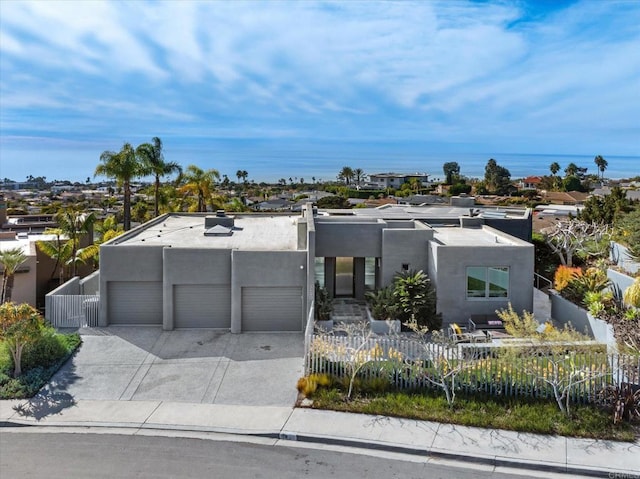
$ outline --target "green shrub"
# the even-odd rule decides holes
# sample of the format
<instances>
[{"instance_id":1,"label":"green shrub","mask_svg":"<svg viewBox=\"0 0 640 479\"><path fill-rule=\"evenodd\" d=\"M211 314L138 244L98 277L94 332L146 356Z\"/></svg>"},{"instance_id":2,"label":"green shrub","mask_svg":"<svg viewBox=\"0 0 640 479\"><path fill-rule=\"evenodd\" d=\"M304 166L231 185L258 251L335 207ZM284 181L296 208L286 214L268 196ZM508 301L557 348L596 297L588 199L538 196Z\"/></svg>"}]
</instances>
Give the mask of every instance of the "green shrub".
<instances>
[{"instance_id":1,"label":"green shrub","mask_svg":"<svg viewBox=\"0 0 640 479\"><path fill-rule=\"evenodd\" d=\"M55 362L67 354L67 347L61 335L57 335L54 329L50 328L43 329L41 337L33 343L26 345L23 352L22 362L22 366L25 371L41 366L47 366Z\"/></svg>"},{"instance_id":2,"label":"green shrub","mask_svg":"<svg viewBox=\"0 0 640 479\"><path fill-rule=\"evenodd\" d=\"M0 343L0 399L22 399L34 396L49 380L81 343L81 337L77 334L58 334L51 328L45 328L42 337L35 343L25 347L22 360L23 368L22 374L16 378L12 378L13 362L5 343Z\"/></svg>"}]
</instances>

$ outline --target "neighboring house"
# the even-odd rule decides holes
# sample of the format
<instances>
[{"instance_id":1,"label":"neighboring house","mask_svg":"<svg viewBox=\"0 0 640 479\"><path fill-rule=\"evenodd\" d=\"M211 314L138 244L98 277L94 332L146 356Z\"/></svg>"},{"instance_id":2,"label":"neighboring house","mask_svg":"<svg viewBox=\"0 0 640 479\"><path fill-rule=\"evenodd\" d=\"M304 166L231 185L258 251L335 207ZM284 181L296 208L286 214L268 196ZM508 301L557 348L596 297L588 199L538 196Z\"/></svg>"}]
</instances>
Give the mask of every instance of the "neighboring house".
<instances>
[{"instance_id":1,"label":"neighboring house","mask_svg":"<svg viewBox=\"0 0 640 479\"><path fill-rule=\"evenodd\" d=\"M404 198L397 198L398 204L405 205L415 205L417 206L422 205L445 204L449 204L449 198L444 197L439 195L420 195L411 195Z\"/></svg>"},{"instance_id":2,"label":"neighboring house","mask_svg":"<svg viewBox=\"0 0 640 479\"><path fill-rule=\"evenodd\" d=\"M43 240L55 240L55 235L43 234L48 228L56 228L58 224L52 214L45 214L23 215L8 217L6 213L6 204L0 196L0 249L9 249L17 247L21 247L28 259L19 270L15 277L14 289L12 298L14 302L26 302L37 308L44 307L44 297L52 288L59 284L59 270L56 266L56 261L46 255L36 247L36 242ZM80 275L84 276L90 273L93 268L92 264L78 265L78 271ZM87 246L90 242L92 235L87 235L81 242L81 246Z\"/></svg>"},{"instance_id":3,"label":"neighboring house","mask_svg":"<svg viewBox=\"0 0 640 479\"><path fill-rule=\"evenodd\" d=\"M536 176L530 176L521 180L518 184L519 190L537 190L542 182L542 177Z\"/></svg>"},{"instance_id":4,"label":"neighboring house","mask_svg":"<svg viewBox=\"0 0 640 479\"><path fill-rule=\"evenodd\" d=\"M0 250L4 251L15 248L21 248L23 253L26 257L26 261L19 266L15 274L11 298L12 301L18 303L27 303L35 307L37 306L36 292L37 290L37 258L35 244L24 237L18 239L15 233L9 233L5 232L0 234ZM0 262L0 286L2 286L2 273L4 272L2 264Z\"/></svg>"},{"instance_id":5,"label":"neighboring house","mask_svg":"<svg viewBox=\"0 0 640 479\"><path fill-rule=\"evenodd\" d=\"M286 199L272 199L258 203L253 205L253 208L258 211L285 211L290 210L294 203Z\"/></svg>"},{"instance_id":6,"label":"neighboring house","mask_svg":"<svg viewBox=\"0 0 640 479\"><path fill-rule=\"evenodd\" d=\"M391 173L378 173L369 175L369 184L375 185L378 188L382 189L390 187L395 189L399 188L404 184L415 178L419 180L422 185L427 186L430 184L428 179L429 175L422 173L407 174Z\"/></svg>"},{"instance_id":7,"label":"neighboring house","mask_svg":"<svg viewBox=\"0 0 640 479\"><path fill-rule=\"evenodd\" d=\"M527 238L531 235L531 210L486 210L447 206L424 208L392 206L318 213L309 202L300 215L280 215L238 214L230 217L221 212L215 215L174 213L163 215L100 246L100 325L119 324L156 324L169 331L175 328L222 328L236 333L246 331L302 331L312 308L315 281L325 286L332 296L364 299L366 291L390 284L398 271L419 268L428 273L438 293L437 307L445 322L465 322L471 314L491 314L511 303L516 310L533 310L534 249L531 243L510 235L491 225L509 229Z\"/></svg>"},{"instance_id":8,"label":"neighboring house","mask_svg":"<svg viewBox=\"0 0 640 479\"><path fill-rule=\"evenodd\" d=\"M612 188L608 186L603 186L592 190L591 195L603 197L608 196L611 192ZM627 189L623 188L627 199L635 201L640 201L640 190Z\"/></svg>"},{"instance_id":9,"label":"neighboring house","mask_svg":"<svg viewBox=\"0 0 640 479\"><path fill-rule=\"evenodd\" d=\"M557 192L553 191L551 192L545 192L543 196L543 200L549 203L565 205L582 205L589 195L588 193L578 192L579 191L563 192Z\"/></svg>"}]
</instances>

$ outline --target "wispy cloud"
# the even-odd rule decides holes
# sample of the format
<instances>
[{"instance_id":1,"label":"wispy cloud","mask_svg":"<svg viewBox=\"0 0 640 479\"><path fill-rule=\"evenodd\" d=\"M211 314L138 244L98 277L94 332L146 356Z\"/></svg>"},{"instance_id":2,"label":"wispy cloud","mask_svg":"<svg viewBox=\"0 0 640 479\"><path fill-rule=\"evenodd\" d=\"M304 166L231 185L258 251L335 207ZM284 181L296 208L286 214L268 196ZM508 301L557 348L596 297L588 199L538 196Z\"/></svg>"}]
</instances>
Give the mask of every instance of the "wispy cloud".
<instances>
[{"instance_id":1,"label":"wispy cloud","mask_svg":"<svg viewBox=\"0 0 640 479\"><path fill-rule=\"evenodd\" d=\"M640 4L632 1L578 2L501 2L446 1L436 2L194 2L0 1L0 126L2 134L27 140L35 134L64 139L137 137L145 134L198 136L213 133L230 137L290 137L429 140L439 142L499 145L510 151L529 149L547 139L546 149L564 151L601 145L622 154L640 153L633 125L640 125Z\"/></svg>"}]
</instances>

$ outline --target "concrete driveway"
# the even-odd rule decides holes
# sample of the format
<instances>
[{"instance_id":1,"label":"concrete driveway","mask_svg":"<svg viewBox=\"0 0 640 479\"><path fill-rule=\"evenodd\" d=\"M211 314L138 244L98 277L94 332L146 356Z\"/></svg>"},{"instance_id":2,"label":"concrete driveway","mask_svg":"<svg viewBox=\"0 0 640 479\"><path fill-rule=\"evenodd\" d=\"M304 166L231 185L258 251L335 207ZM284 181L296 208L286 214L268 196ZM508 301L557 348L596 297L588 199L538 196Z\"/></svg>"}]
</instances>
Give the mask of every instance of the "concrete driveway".
<instances>
[{"instance_id":1,"label":"concrete driveway","mask_svg":"<svg viewBox=\"0 0 640 479\"><path fill-rule=\"evenodd\" d=\"M304 339L301 333L252 333L234 334L209 330L186 330L164 331L159 327L111 327L82 330L83 345L74 357L65 364L38 395L42 400L65 397L69 400L91 399L96 400L150 400L237 405L292 406L297 398L296 381L303 373Z\"/></svg>"}]
</instances>

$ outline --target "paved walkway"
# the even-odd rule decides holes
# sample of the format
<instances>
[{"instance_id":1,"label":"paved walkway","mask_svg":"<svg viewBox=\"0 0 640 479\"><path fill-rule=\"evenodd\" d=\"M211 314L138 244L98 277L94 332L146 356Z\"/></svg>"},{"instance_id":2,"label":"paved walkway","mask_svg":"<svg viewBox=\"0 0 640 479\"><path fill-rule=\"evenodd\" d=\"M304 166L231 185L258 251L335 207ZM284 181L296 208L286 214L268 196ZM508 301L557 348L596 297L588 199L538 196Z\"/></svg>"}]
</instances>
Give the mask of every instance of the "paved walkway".
<instances>
[{"instance_id":1,"label":"paved walkway","mask_svg":"<svg viewBox=\"0 0 640 479\"><path fill-rule=\"evenodd\" d=\"M176 435L193 431L249 435L271 439L274 444L285 441L294 441L371 449L420 455L434 461L449 459L487 465L497 470L511 467L543 471L560 472L580 476L638 478L640 473L640 442L628 443L559 437L459 426L422 421L298 408L271 406L237 406L233 405L153 401L104 401L80 400L62 404L57 404L55 398L41 399L0 401L0 424L8 434L16 425L24 432L24 426L99 427L119 428L119 432L165 434Z\"/></svg>"}]
</instances>

